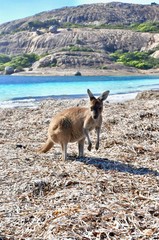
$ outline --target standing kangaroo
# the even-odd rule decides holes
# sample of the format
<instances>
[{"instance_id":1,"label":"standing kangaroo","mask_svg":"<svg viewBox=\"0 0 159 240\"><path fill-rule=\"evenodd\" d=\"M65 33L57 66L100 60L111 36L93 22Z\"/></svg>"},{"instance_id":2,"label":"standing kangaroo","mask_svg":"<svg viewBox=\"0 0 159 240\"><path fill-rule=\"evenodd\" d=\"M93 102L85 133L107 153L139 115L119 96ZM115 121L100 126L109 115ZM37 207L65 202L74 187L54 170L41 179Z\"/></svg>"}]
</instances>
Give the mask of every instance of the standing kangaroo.
<instances>
[{"instance_id":1,"label":"standing kangaroo","mask_svg":"<svg viewBox=\"0 0 159 240\"><path fill-rule=\"evenodd\" d=\"M65 110L57 114L52 120L49 126L48 133L48 138L46 143L41 148L38 152L40 153L44 153L51 149L55 142L56 143L60 144L62 148L62 159L65 160L67 159L67 144L70 142L74 142L78 141L79 157L83 157L84 153L84 144L85 138L87 138L88 144L88 150L91 151L92 145L89 134L91 130L95 129L97 134L97 139L95 147L97 151L99 147L99 139L100 131L102 123L102 119L103 101L108 97L109 91L105 91L100 97L96 98L88 88L87 92L89 96L90 100L90 108L80 107L73 107Z\"/></svg>"}]
</instances>

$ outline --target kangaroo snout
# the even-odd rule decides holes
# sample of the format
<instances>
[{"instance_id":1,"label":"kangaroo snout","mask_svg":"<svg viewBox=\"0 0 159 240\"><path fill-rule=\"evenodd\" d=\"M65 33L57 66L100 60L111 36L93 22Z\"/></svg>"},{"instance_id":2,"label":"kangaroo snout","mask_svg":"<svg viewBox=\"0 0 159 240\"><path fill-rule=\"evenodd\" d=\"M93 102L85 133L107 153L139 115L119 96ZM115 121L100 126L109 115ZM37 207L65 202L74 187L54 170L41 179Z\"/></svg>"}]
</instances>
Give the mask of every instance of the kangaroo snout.
<instances>
[{"instance_id":1,"label":"kangaroo snout","mask_svg":"<svg viewBox=\"0 0 159 240\"><path fill-rule=\"evenodd\" d=\"M97 119L98 117L98 115L93 115L93 119Z\"/></svg>"}]
</instances>

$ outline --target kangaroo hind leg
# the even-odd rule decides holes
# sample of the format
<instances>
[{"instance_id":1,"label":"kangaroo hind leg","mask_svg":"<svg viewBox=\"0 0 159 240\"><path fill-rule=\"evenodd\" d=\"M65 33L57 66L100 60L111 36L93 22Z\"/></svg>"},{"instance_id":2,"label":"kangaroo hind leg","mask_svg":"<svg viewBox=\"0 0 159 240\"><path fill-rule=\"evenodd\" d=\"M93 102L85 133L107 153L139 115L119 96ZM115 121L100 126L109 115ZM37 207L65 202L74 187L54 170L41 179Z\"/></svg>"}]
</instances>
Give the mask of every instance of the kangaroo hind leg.
<instances>
[{"instance_id":1,"label":"kangaroo hind leg","mask_svg":"<svg viewBox=\"0 0 159 240\"><path fill-rule=\"evenodd\" d=\"M85 138L84 138L79 141L78 142L79 157L83 157L84 155L84 144Z\"/></svg>"},{"instance_id":2,"label":"kangaroo hind leg","mask_svg":"<svg viewBox=\"0 0 159 240\"><path fill-rule=\"evenodd\" d=\"M63 161L67 160L67 143L61 143L62 153L62 159Z\"/></svg>"}]
</instances>

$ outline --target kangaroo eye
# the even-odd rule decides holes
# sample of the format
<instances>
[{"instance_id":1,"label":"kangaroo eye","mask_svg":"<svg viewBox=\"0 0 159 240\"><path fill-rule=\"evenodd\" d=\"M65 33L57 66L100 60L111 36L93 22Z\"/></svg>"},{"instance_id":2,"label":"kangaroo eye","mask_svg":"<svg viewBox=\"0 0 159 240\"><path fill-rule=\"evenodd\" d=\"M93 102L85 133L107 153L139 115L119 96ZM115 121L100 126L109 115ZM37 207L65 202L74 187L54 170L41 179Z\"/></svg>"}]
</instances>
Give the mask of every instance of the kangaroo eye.
<instances>
[{"instance_id":1,"label":"kangaroo eye","mask_svg":"<svg viewBox=\"0 0 159 240\"><path fill-rule=\"evenodd\" d=\"M99 110L102 110L102 107L99 107Z\"/></svg>"},{"instance_id":2,"label":"kangaroo eye","mask_svg":"<svg viewBox=\"0 0 159 240\"><path fill-rule=\"evenodd\" d=\"M93 111L95 109L92 107L90 107L91 111Z\"/></svg>"}]
</instances>

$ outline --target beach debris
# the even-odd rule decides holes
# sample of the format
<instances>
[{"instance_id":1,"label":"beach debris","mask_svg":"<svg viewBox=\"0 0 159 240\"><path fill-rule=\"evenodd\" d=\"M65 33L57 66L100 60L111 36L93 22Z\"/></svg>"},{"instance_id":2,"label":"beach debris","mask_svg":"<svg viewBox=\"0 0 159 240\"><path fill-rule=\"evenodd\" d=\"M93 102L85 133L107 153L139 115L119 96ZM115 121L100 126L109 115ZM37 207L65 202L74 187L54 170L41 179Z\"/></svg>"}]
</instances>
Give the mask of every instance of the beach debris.
<instances>
[{"instance_id":1,"label":"beach debris","mask_svg":"<svg viewBox=\"0 0 159 240\"><path fill-rule=\"evenodd\" d=\"M49 99L42 102L37 109L20 108L8 109L0 109L1 130L0 153L1 157L0 166L0 194L1 198L0 211L0 239L65 239L90 240L103 239L117 240L159 239L159 199L158 194L159 174L159 104L155 97L151 99L137 99L121 103L104 103L103 122L101 133L101 145L99 150L92 149L91 153L86 149L86 157L76 159L77 144L72 143L68 145L68 160L64 162L60 160L61 148L57 145L45 155L37 155L35 151L46 135L48 126L47 121L56 113L68 107L84 104L83 100L75 99L53 100ZM93 131L91 137L94 145L96 137ZM15 147L17 143L20 147ZM28 146L24 150L23 146Z\"/></svg>"},{"instance_id":2,"label":"beach debris","mask_svg":"<svg viewBox=\"0 0 159 240\"><path fill-rule=\"evenodd\" d=\"M136 99L140 100L141 99L150 100L157 99L155 100L159 99L159 90L150 90L148 91L144 91L137 94Z\"/></svg>"},{"instance_id":3,"label":"beach debris","mask_svg":"<svg viewBox=\"0 0 159 240\"><path fill-rule=\"evenodd\" d=\"M16 148L24 148L25 149L27 147L21 144L16 144Z\"/></svg>"}]
</instances>

